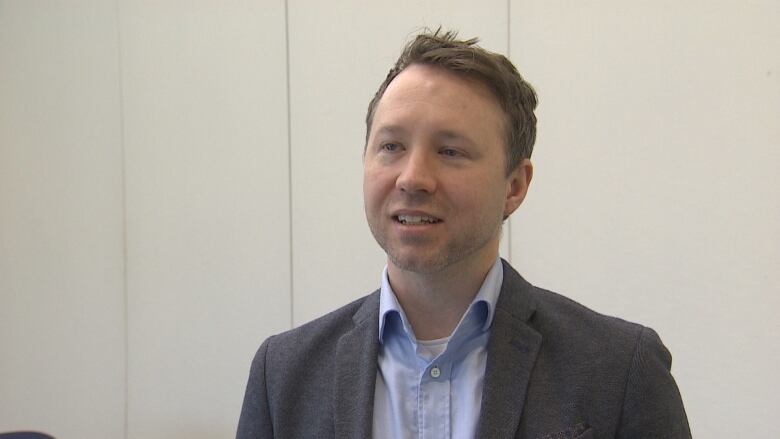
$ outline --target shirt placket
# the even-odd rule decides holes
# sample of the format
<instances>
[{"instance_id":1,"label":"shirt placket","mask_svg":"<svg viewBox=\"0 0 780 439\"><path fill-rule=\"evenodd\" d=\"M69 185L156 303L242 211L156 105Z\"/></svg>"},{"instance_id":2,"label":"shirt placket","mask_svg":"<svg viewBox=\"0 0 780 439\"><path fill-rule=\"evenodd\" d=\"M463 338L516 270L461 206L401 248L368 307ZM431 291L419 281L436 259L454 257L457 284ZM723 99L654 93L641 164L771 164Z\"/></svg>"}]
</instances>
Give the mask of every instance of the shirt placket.
<instances>
[{"instance_id":1,"label":"shirt placket","mask_svg":"<svg viewBox=\"0 0 780 439\"><path fill-rule=\"evenodd\" d=\"M451 434L450 416L451 412L451 379L452 365L451 361L444 361L442 356L421 370L418 395L418 439L442 439L449 438Z\"/></svg>"}]
</instances>

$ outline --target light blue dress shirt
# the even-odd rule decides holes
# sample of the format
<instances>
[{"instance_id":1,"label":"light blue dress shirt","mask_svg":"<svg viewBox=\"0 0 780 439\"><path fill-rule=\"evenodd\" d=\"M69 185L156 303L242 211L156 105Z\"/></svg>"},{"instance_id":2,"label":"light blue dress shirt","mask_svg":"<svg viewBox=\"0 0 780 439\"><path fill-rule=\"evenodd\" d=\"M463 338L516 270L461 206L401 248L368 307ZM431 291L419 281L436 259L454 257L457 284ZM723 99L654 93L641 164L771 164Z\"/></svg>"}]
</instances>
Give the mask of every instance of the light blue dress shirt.
<instances>
[{"instance_id":1,"label":"light blue dress shirt","mask_svg":"<svg viewBox=\"0 0 780 439\"><path fill-rule=\"evenodd\" d=\"M490 326L503 279L503 267L499 257L492 267L474 299L451 335L444 339L429 341L418 341L388 281L387 268L383 271L380 295L378 369L376 381L373 417L373 438L407 438L471 438L475 436L480 412Z\"/></svg>"}]
</instances>

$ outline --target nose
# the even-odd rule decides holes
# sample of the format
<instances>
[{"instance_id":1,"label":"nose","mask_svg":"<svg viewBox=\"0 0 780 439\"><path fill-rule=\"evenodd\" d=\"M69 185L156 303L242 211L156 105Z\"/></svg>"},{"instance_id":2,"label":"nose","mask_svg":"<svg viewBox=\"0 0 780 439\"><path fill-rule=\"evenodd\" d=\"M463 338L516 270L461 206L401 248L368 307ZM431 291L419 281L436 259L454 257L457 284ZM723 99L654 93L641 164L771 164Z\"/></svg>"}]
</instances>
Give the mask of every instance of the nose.
<instances>
[{"instance_id":1,"label":"nose","mask_svg":"<svg viewBox=\"0 0 780 439\"><path fill-rule=\"evenodd\" d=\"M396 181L396 187L403 192L410 193L433 193L436 189L435 166L434 160L429 157L423 149L419 148L410 150L405 160L400 163L401 167L399 174Z\"/></svg>"}]
</instances>

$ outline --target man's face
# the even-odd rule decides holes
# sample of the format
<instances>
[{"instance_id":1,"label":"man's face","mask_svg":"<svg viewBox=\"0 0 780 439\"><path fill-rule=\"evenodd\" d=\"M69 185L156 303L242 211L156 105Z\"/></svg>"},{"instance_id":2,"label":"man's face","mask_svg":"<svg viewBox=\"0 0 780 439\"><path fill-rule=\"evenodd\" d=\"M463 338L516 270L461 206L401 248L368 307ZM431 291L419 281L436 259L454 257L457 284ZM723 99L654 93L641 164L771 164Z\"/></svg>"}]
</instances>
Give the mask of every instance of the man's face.
<instances>
[{"instance_id":1,"label":"man's face","mask_svg":"<svg viewBox=\"0 0 780 439\"><path fill-rule=\"evenodd\" d=\"M369 226L375 238L388 255L389 263L401 269L421 273L434 273L457 264L490 264L497 255L502 220L519 206L526 192L531 176L531 165L527 160L507 177L505 169L505 116L490 90L482 84L460 77L441 68L423 65L412 65L399 74L388 86L376 109L364 157L364 203Z\"/></svg>"}]
</instances>

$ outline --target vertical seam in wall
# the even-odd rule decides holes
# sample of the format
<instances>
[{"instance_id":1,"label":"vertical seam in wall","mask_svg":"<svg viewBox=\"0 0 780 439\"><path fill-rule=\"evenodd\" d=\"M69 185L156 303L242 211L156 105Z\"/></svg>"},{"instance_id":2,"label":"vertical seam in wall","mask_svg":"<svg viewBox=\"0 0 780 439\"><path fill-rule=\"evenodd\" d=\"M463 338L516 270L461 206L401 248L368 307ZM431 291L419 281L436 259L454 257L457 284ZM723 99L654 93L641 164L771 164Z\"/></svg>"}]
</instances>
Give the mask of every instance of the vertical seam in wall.
<instances>
[{"instance_id":1,"label":"vertical seam in wall","mask_svg":"<svg viewBox=\"0 0 780 439\"><path fill-rule=\"evenodd\" d=\"M511 57L511 0L507 0L506 17L507 29L506 27L507 37L507 57Z\"/></svg>"},{"instance_id":2,"label":"vertical seam in wall","mask_svg":"<svg viewBox=\"0 0 780 439\"><path fill-rule=\"evenodd\" d=\"M285 64L286 86L287 131L288 161L288 193L289 261L289 278L290 292L289 327L292 328L294 323L294 273L293 250L293 201L292 155L291 113L290 84L290 62L289 23L288 0L285 0L284 5L285 35Z\"/></svg>"},{"instance_id":3,"label":"vertical seam in wall","mask_svg":"<svg viewBox=\"0 0 780 439\"><path fill-rule=\"evenodd\" d=\"M121 179L122 227L122 284L124 340L124 387L123 424L124 438L128 439L129 383L129 323L128 300L128 280L127 271L128 267L127 258L127 194L126 165L125 130L124 105L124 87L122 69L121 22L119 0L115 0L115 15L117 54L117 62L119 109L119 120Z\"/></svg>"},{"instance_id":4,"label":"vertical seam in wall","mask_svg":"<svg viewBox=\"0 0 780 439\"><path fill-rule=\"evenodd\" d=\"M511 0L507 0L506 14L506 18L507 50L506 56L511 60ZM514 263L512 256L512 218L511 215L507 222L507 258L510 264Z\"/></svg>"}]
</instances>

